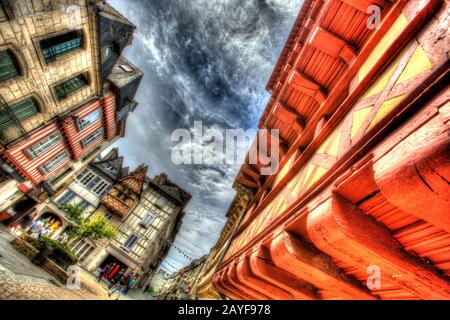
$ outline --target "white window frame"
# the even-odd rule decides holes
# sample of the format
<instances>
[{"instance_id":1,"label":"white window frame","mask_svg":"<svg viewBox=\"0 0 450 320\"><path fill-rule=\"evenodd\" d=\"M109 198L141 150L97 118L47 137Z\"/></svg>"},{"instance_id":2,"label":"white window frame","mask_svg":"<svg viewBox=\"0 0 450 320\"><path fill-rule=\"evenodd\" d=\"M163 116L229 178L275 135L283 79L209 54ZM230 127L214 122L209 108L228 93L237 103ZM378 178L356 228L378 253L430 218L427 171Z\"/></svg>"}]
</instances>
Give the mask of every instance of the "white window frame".
<instances>
[{"instance_id":1,"label":"white window frame","mask_svg":"<svg viewBox=\"0 0 450 320\"><path fill-rule=\"evenodd\" d=\"M78 128L80 131L83 130L101 119L102 115L101 109L100 108L93 111L87 115L82 118L77 119L77 124Z\"/></svg>"},{"instance_id":2,"label":"white window frame","mask_svg":"<svg viewBox=\"0 0 450 320\"><path fill-rule=\"evenodd\" d=\"M68 152L65 150L63 150L63 151L59 153L44 164L40 167L40 170L46 174L50 172L55 169L58 165L64 161L69 158Z\"/></svg>"},{"instance_id":3,"label":"white window frame","mask_svg":"<svg viewBox=\"0 0 450 320\"><path fill-rule=\"evenodd\" d=\"M82 140L83 149L89 146L101 137L103 137L103 131L104 133L103 127L102 127L97 130Z\"/></svg>"},{"instance_id":4,"label":"white window frame","mask_svg":"<svg viewBox=\"0 0 450 320\"><path fill-rule=\"evenodd\" d=\"M163 195L159 195L155 202L155 205L160 208L162 209L163 208L167 205L168 202L169 204L169 200L165 197ZM159 203L161 199L164 199L163 204L161 204Z\"/></svg>"},{"instance_id":5,"label":"white window frame","mask_svg":"<svg viewBox=\"0 0 450 320\"><path fill-rule=\"evenodd\" d=\"M148 228L153 222L156 218L157 217L156 213L150 211L146 213L146 214L140 223L143 227Z\"/></svg>"},{"instance_id":6,"label":"white window frame","mask_svg":"<svg viewBox=\"0 0 450 320\"><path fill-rule=\"evenodd\" d=\"M61 141L61 136L58 131L56 131L52 133L43 138L28 148L27 147L26 151L30 156L34 158L38 157L56 145Z\"/></svg>"},{"instance_id":7,"label":"white window frame","mask_svg":"<svg viewBox=\"0 0 450 320\"><path fill-rule=\"evenodd\" d=\"M133 233L132 233L122 245L122 248L126 250L127 251L131 251L133 247L139 240L139 236Z\"/></svg>"}]
</instances>

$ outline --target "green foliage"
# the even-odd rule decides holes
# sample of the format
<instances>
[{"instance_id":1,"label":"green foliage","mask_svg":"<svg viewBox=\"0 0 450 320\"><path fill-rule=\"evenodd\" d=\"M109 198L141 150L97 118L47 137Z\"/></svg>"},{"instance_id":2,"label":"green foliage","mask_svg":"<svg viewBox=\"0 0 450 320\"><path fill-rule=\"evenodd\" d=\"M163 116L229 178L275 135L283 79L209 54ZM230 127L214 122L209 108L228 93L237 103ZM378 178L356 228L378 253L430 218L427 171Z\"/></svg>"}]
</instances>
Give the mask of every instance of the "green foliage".
<instances>
[{"instance_id":1,"label":"green foliage","mask_svg":"<svg viewBox=\"0 0 450 320\"><path fill-rule=\"evenodd\" d=\"M117 231L113 228L108 225L108 221L103 215L99 215L90 219L86 222L81 224L79 227L74 230L76 233L78 238L83 239L99 240L104 238L111 239L115 238L117 235Z\"/></svg>"},{"instance_id":2,"label":"green foliage","mask_svg":"<svg viewBox=\"0 0 450 320\"><path fill-rule=\"evenodd\" d=\"M75 223L80 224L84 221L84 216L85 210L80 205L76 204L77 205L69 204L63 204L65 205L61 205L61 207L66 213L69 218L75 222Z\"/></svg>"},{"instance_id":3,"label":"green foliage","mask_svg":"<svg viewBox=\"0 0 450 320\"><path fill-rule=\"evenodd\" d=\"M157 293L153 287L149 287L149 290L148 288L147 292L150 296L154 296L153 297L157 295Z\"/></svg>"},{"instance_id":4,"label":"green foliage","mask_svg":"<svg viewBox=\"0 0 450 320\"><path fill-rule=\"evenodd\" d=\"M67 204L60 206L67 214L77 225L71 227L68 231L68 238L72 240L75 239L84 239L99 240L104 238L111 239L115 238L117 234L116 230L108 225L108 221L103 215L99 215L86 221L84 218L84 209L78 205Z\"/></svg>"},{"instance_id":5,"label":"green foliage","mask_svg":"<svg viewBox=\"0 0 450 320\"><path fill-rule=\"evenodd\" d=\"M78 257L67 247L59 242L48 237L43 236L39 239L29 237L25 240L37 249L40 250L44 249L46 245L50 246L54 249L52 256L49 257L56 263L65 269L66 269L68 265L76 264L78 261Z\"/></svg>"}]
</instances>

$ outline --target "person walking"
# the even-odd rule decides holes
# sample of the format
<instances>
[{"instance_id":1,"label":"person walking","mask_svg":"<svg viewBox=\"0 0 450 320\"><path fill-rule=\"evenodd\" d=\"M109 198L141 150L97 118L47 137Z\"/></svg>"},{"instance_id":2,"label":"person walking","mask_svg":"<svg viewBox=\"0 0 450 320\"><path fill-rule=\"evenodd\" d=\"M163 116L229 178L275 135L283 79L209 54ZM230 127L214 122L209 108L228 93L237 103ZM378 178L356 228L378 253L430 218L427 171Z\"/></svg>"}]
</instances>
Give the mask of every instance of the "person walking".
<instances>
[{"instance_id":1,"label":"person walking","mask_svg":"<svg viewBox=\"0 0 450 320\"><path fill-rule=\"evenodd\" d=\"M119 299L122 293L123 295L130 281L130 274L126 275L123 275L120 280L116 283L110 292L108 294L110 298L115 292L119 292L118 293L116 300L120 300Z\"/></svg>"},{"instance_id":2,"label":"person walking","mask_svg":"<svg viewBox=\"0 0 450 320\"><path fill-rule=\"evenodd\" d=\"M137 278L137 274L136 274L132 276L129 281L123 293L125 296L131 288L135 285Z\"/></svg>"},{"instance_id":3,"label":"person walking","mask_svg":"<svg viewBox=\"0 0 450 320\"><path fill-rule=\"evenodd\" d=\"M125 269L121 268L110 280L110 285L107 287L110 289L122 279L124 275L125 271Z\"/></svg>"},{"instance_id":4,"label":"person walking","mask_svg":"<svg viewBox=\"0 0 450 320\"><path fill-rule=\"evenodd\" d=\"M110 263L108 264L102 269L101 270L98 277L98 283L100 283L102 279L106 277L109 272L110 272L112 268L112 264Z\"/></svg>"}]
</instances>

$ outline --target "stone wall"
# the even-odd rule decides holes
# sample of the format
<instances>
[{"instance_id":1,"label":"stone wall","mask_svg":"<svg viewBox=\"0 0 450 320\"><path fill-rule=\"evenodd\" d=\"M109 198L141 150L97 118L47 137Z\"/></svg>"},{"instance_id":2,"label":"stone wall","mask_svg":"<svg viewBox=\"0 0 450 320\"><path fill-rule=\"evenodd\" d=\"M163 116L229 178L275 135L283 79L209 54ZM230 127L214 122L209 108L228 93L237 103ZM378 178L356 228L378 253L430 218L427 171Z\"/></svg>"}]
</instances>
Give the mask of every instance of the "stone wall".
<instances>
[{"instance_id":1,"label":"stone wall","mask_svg":"<svg viewBox=\"0 0 450 320\"><path fill-rule=\"evenodd\" d=\"M63 283L66 283L68 278L69 278L69 274L57 265L52 261L46 257L45 261L41 267L53 276ZM22 253L29 258L32 259L39 251L34 247L22 239L18 238L11 242L15 249Z\"/></svg>"}]
</instances>

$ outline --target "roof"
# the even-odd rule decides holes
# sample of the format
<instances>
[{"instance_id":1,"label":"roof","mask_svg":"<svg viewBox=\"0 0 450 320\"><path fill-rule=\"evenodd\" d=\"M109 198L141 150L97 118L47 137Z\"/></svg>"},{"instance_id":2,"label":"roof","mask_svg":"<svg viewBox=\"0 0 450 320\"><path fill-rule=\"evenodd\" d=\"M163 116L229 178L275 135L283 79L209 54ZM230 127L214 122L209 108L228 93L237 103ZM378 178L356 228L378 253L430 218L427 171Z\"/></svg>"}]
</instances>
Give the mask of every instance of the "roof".
<instances>
[{"instance_id":1,"label":"roof","mask_svg":"<svg viewBox=\"0 0 450 320\"><path fill-rule=\"evenodd\" d=\"M131 82L143 76L143 72L140 70L122 55L120 56L108 77L108 80L116 86L120 88L125 86Z\"/></svg>"},{"instance_id":2,"label":"roof","mask_svg":"<svg viewBox=\"0 0 450 320\"><path fill-rule=\"evenodd\" d=\"M136 27L119 12L105 1L100 1L95 4L100 11L98 12L103 16L104 16L109 19L117 21L121 23L130 25L131 26Z\"/></svg>"}]
</instances>

